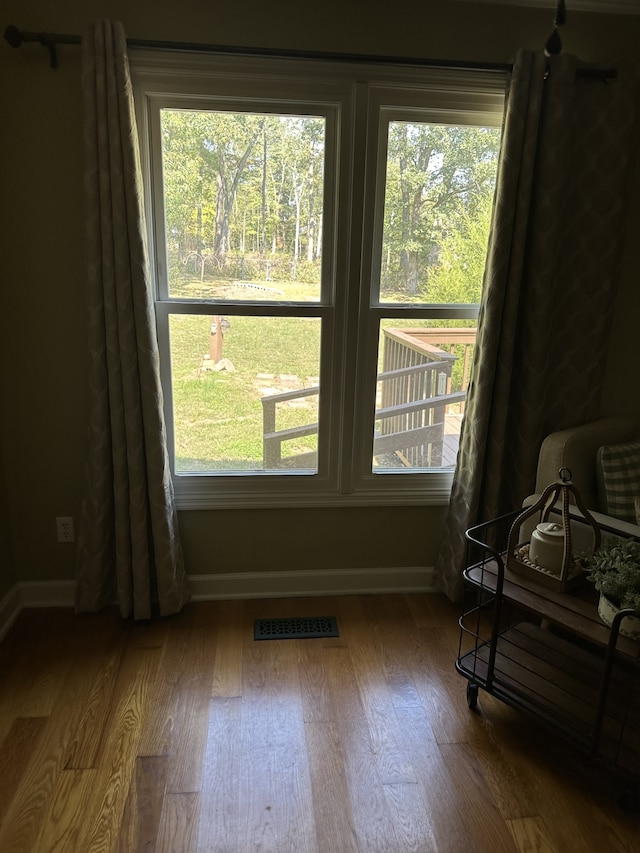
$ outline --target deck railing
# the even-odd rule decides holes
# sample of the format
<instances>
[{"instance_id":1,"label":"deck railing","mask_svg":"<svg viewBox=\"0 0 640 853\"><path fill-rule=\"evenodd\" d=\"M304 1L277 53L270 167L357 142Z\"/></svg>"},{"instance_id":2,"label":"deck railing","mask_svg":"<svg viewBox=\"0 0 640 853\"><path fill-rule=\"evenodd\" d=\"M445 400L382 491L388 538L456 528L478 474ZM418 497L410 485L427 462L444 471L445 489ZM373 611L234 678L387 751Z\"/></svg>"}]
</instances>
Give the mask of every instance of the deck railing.
<instances>
[{"instance_id":1,"label":"deck railing","mask_svg":"<svg viewBox=\"0 0 640 853\"><path fill-rule=\"evenodd\" d=\"M285 460L282 456L282 446L285 442L317 434L318 430L318 423L313 423L297 427L279 430L276 429L276 407L279 403L283 403L319 394L319 386L313 386L308 388L289 391L265 396L261 398L263 409L263 464L265 470L272 470L285 466L290 467L295 462L295 467L306 468L315 468L317 455L314 451L289 457Z\"/></svg>"},{"instance_id":2,"label":"deck railing","mask_svg":"<svg viewBox=\"0 0 640 853\"><path fill-rule=\"evenodd\" d=\"M380 467L428 468L442 466L445 435L445 420L450 407L456 406L459 412L463 412L469 374L470 352L475 342L476 329L384 329L383 371L377 376L379 389L375 414L376 428L373 444L373 457L381 460ZM319 394L319 386L283 392L263 397L263 464L266 471L287 467L316 469L317 453L313 451L283 457L283 443L318 434L318 424L314 423L278 430L276 426L276 405ZM433 342L453 347L464 344L461 389L452 391L452 374L458 356L437 346Z\"/></svg>"}]
</instances>

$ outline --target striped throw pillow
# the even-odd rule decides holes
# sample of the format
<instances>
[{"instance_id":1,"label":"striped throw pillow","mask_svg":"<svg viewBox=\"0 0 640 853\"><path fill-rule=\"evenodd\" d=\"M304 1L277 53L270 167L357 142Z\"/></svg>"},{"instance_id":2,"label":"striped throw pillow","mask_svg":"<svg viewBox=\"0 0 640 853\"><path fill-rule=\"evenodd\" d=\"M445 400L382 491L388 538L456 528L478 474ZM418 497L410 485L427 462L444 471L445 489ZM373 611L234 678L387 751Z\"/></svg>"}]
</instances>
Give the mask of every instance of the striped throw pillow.
<instances>
[{"instance_id":1,"label":"striped throw pillow","mask_svg":"<svg viewBox=\"0 0 640 853\"><path fill-rule=\"evenodd\" d=\"M602 511L616 518L635 523L636 519L635 498L640 495L640 441L601 447L597 454L597 469L599 500Z\"/></svg>"}]
</instances>

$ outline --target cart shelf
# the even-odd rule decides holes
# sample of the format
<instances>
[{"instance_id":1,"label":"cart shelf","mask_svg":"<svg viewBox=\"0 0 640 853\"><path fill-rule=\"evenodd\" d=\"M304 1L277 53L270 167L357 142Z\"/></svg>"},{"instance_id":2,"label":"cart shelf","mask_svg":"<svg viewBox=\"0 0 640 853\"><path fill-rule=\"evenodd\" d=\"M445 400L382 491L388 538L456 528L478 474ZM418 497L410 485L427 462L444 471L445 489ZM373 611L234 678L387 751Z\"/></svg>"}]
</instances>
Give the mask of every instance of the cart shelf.
<instances>
[{"instance_id":1,"label":"cart shelf","mask_svg":"<svg viewBox=\"0 0 640 853\"><path fill-rule=\"evenodd\" d=\"M596 731L595 722L598 714L602 669L602 657L582 648L544 628L529 622L520 622L503 631L497 642L495 665L489 688L488 673L491 644L487 642L463 655L457 662L458 671L472 683L484 687L497 698L538 718L587 750L597 752L604 758L632 774L640 765L640 695L634 684L637 674L634 670L616 671L609 689L601 726Z\"/></svg>"},{"instance_id":2,"label":"cart shelf","mask_svg":"<svg viewBox=\"0 0 640 853\"><path fill-rule=\"evenodd\" d=\"M586 640L606 647L611 636L610 628L602 623L597 612L597 595L593 587L587 583L571 593L555 592L539 584L504 567L502 594L504 598L559 625L564 627ZM491 559L468 568L464 572L464 577L472 586L496 593L498 585L499 568L497 560ZM617 646L618 650L628 657L640 659L640 643L619 636Z\"/></svg>"}]
</instances>

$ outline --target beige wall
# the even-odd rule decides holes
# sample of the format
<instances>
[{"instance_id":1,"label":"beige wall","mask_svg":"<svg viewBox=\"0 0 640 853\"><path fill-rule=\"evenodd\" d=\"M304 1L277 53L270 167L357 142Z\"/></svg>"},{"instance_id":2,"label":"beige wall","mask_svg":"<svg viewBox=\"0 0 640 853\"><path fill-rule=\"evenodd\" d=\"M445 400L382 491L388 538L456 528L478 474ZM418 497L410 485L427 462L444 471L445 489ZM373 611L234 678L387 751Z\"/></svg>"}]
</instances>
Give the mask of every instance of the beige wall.
<instances>
[{"instance_id":1,"label":"beige wall","mask_svg":"<svg viewBox=\"0 0 640 853\"><path fill-rule=\"evenodd\" d=\"M638 249L640 241L640 132L636 141L636 165L633 183L634 191L628 217L626 235L626 248L622 264L622 271L615 318L612 331L607 369L607 377L602 403L604 412L631 418L640 422L640 385L638 348L637 344L640 324L640 265L638 257Z\"/></svg>"},{"instance_id":2,"label":"beige wall","mask_svg":"<svg viewBox=\"0 0 640 853\"><path fill-rule=\"evenodd\" d=\"M12 588L16 581L15 564L11 531L10 510L6 488L2 457L0 453L0 603L8 591Z\"/></svg>"},{"instance_id":3,"label":"beige wall","mask_svg":"<svg viewBox=\"0 0 640 853\"><path fill-rule=\"evenodd\" d=\"M9 563L9 572L0 571L0 599L12 581L72 578L74 549L55 542L55 516L79 514L85 446L86 360L83 278L83 215L79 49L61 47L59 70L49 71L46 52L33 44L13 51L3 40L0 46L0 167L2 216L0 264L5 321L0 339L0 442L4 455L4 486L11 507L0 518L0 558ZM552 15L548 10L459 3L448 0L409 2L328 0L315 8L284 0L275 5L256 0L225 4L186 0L81 0L29 0L3 0L1 28L11 23L28 30L79 33L87 21L102 17L120 18L129 37L506 62L520 46L540 48L550 31ZM191 574L269 570L432 565L441 535L444 507L405 509L354 509L181 512L180 520L188 566ZM563 37L565 49L587 59L606 63L636 56L640 37L640 18L623 19L573 13ZM639 302L633 238L626 258L606 404L612 411L628 408L640 416L638 399L631 405L624 395L631 381L619 371L620 362L632 365L632 345ZM635 202L629 218L637 235L640 207Z\"/></svg>"}]
</instances>

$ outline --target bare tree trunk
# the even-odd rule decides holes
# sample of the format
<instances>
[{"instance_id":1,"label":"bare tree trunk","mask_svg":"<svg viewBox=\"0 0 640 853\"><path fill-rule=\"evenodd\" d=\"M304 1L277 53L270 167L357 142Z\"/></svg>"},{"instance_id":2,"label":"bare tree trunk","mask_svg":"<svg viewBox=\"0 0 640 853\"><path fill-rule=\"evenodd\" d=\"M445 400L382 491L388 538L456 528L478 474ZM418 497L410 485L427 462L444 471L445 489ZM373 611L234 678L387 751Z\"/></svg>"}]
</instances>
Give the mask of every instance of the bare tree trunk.
<instances>
[{"instance_id":1,"label":"bare tree trunk","mask_svg":"<svg viewBox=\"0 0 640 853\"><path fill-rule=\"evenodd\" d=\"M308 174L309 184L309 200L308 225L307 261L312 263L314 254L315 221L314 218L314 188L313 184L314 166L312 157L313 153L313 145L311 148L311 156Z\"/></svg>"},{"instance_id":2,"label":"bare tree trunk","mask_svg":"<svg viewBox=\"0 0 640 853\"><path fill-rule=\"evenodd\" d=\"M262 225L261 253L263 258L266 257L267 245L266 212L267 214L266 199L267 177L267 156L268 152L266 127L263 126L263 159L262 182L262 196L261 203Z\"/></svg>"}]
</instances>

